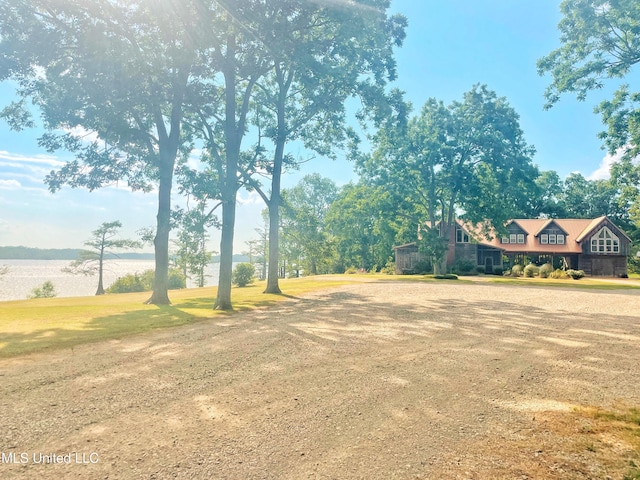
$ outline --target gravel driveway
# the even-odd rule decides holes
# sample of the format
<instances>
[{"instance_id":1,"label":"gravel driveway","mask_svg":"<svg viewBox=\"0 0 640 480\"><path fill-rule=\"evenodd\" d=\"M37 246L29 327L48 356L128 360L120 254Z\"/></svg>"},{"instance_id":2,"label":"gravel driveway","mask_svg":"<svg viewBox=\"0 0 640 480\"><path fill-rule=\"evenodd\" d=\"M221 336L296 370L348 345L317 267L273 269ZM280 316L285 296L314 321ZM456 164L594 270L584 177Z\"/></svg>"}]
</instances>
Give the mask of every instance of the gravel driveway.
<instances>
[{"instance_id":1,"label":"gravel driveway","mask_svg":"<svg viewBox=\"0 0 640 480\"><path fill-rule=\"evenodd\" d=\"M382 282L351 285L298 298L268 309L206 320L187 326L63 351L0 361L0 479L53 479L431 479L548 479L621 478L640 453L614 432L601 430L597 421L585 414L587 408L617 409L640 406L640 298L637 292L533 288L487 284Z\"/></svg>"}]
</instances>

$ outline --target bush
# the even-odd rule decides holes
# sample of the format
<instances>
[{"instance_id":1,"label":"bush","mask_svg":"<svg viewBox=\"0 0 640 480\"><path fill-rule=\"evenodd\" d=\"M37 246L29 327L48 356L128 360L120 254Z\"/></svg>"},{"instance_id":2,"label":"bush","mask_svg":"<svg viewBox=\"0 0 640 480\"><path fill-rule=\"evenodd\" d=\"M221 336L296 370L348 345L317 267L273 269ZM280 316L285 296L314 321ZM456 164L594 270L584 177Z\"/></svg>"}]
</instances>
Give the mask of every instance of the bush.
<instances>
[{"instance_id":1,"label":"bush","mask_svg":"<svg viewBox=\"0 0 640 480\"><path fill-rule=\"evenodd\" d=\"M476 272L479 274L485 274L486 272L486 268L483 266L477 266L476 268Z\"/></svg>"},{"instance_id":2,"label":"bush","mask_svg":"<svg viewBox=\"0 0 640 480\"><path fill-rule=\"evenodd\" d=\"M52 298L57 296L54 285L51 281L45 281L41 286L33 289L28 297L32 299L39 298Z\"/></svg>"},{"instance_id":3,"label":"bush","mask_svg":"<svg viewBox=\"0 0 640 480\"><path fill-rule=\"evenodd\" d=\"M438 275L434 275L433 279L434 278L437 279L456 280L458 279L458 276L454 274L440 274Z\"/></svg>"},{"instance_id":4,"label":"bush","mask_svg":"<svg viewBox=\"0 0 640 480\"><path fill-rule=\"evenodd\" d=\"M381 270L381 273L388 275L394 275L395 273L395 264L393 261L389 260L386 264Z\"/></svg>"},{"instance_id":5,"label":"bush","mask_svg":"<svg viewBox=\"0 0 640 480\"><path fill-rule=\"evenodd\" d=\"M255 268L252 264L248 263L241 263L237 265L233 271L232 281L239 287L244 287L253 282L255 272Z\"/></svg>"},{"instance_id":6,"label":"bush","mask_svg":"<svg viewBox=\"0 0 640 480\"><path fill-rule=\"evenodd\" d=\"M566 271L566 275L573 279L574 280L578 280L584 277L584 275L585 275L583 270L573 270L571 269Z\"/></svg>"},{"instance_id":7,"label":"bush","mask_svg":"<svg viewBox=\"0 0 640 480\"><path fill-rule=\"evenodd\" d=\"M168 277L168 289L171 290L186 288L186 278L184 274L178 269L170 269Z\"/></svg>"},{"instance_id":8,"label":"bush","mask_svg":"<svg viewBox=\"0 0 640 480\"><path fill-rule=\"evenodd\" d=\"M111 286L106 289L107 293L123 293L140 292L152 290L152 281L149 283L148 275L144 275L149 271L153 272L153 270L149 270L141 274L137 273L133 274L128 274L117 278Z\"/></svg>"},{"instance_id":9,"label":"bush","mask_svg":"<svg viewBox=\"0 0 640 480\"><path fill-rule=\"evenodd\" d=\"M475 271L476 267L476 263L468 259L463 259L457 260L453 267L453 271L459 274L468 274Z\"/></svg>"},{"instance_id":10,"label":"bush","mask_svg":"<svg viewBox=\"0 0 640 480\"><path fill-rule=\"evenodd\" d=\"M503 275L503 268L501 267L494 267L493 274L496 275L500 276Z\"/></svg>"},{"instance_id":11,"label":"bush","mask_svg":"<svg viewBox=\"0 0 640 480\"><path fill-rule=\"evenodd\" d=\"M524 276L528 278L532 278L539 273L539 268L535 265L531 263L524 267L523 272Z\"/></svg>"},{"instance_id":12,"label":"bush","mask_svg":"<svg viewBox=\"0 0 640 480\"><path fill-rule=\"evenodd\" d=\"M518 277L522 276L523 272L523 268L521 265L517 264L516 264L512 266L511 271L511 276L514 277Z\"/></svg>"},{"instance_id":13,"label":"bush","mask_svg":"<svg viewBox=\"0 0 640 480\"><path fill-rule=\"evenodd\" d=\"M546 263L540 267L539 272L539 276L542 278L548 278L549 276L553 271L553 265L550 263Z\"/></svg>"},{"instance_id":14,"label":"bush","mask_svg":"<svg viewBox=\"0 0 640 480\"><path fill-rule=\"evenodd\" d=\"M549 277L555 279L562 279L567 278L567 275L565 271L561 269L557 269L555 270L549 274Z\"/></svg>"},{"instance_id":15,"label":"bush","mask_svg":"<svg viewBox=\"0 0 640 480\"><path fill-rule=\"evenodd\" d=\"M357 272L357 270L355 266L350 266L343 272L346 274L356 274Z\"/></svg>"},{"instance_id":16,"label":"bush","mask_svg":"<svg viewBox=\"0 0 640 480\"><path fill-rule=\"evenodd\" d=\"M423 260L414 264L413 271L414 274L428 274L433 272L433 266L430 261Z\"/></svg>"},{"instance_id":17,"label":"bush","mask_svg":"<svg viewBox=\"0 0 640 480\"><path fill-rule=\"evenodd\" d=\"M107 293L127 293L149 291L153 290L155 272L152 268L141 273L128 274L117 278L113 284L107 289ZM186 288L186 278L179 269L170 269L168 279L168 289L172 290L177 289Z\"/></svg>"}]
</instances>

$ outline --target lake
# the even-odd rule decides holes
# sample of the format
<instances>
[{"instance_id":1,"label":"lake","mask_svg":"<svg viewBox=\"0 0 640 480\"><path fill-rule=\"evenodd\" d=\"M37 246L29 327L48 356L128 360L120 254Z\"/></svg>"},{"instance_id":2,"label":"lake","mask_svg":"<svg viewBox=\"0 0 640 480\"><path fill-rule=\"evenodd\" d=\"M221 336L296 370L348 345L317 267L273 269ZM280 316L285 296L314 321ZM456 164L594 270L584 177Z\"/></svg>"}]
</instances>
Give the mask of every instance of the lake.
<instances>
[{"instance_id":1,"label":"lake","mask_svg":"<svg viewBox=\"0 0 640 480\"><path fill-rule=\"evenodd\" d=\"M8 269L8 273L0 277L0 301L23 299L27 298L33 289L40 286L48 280L52 282L58 297L90 296L95 294L98 283L98 275L88 277L80 275L72 275L61 270L70 264L70 260L0 260L0 268L5 265ZM117 278L128 274L139 273L155 267L153 260L106 260L103 280L105 288L109 287ZM218 279L219 263L208 264L206 285L217 285ZM192 287L196 286L188 279L187 286Z\"/></svg>"}]
</instances>

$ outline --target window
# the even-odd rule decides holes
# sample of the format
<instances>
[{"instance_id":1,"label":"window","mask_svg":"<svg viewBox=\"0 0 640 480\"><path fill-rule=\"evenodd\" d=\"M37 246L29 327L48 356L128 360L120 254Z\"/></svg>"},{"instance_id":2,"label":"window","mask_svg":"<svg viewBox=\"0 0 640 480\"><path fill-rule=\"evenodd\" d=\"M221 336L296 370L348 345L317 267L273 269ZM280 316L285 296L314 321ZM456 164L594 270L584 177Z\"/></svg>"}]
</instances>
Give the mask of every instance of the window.
<instances>
[{"instance_id":1,"label":"window","mask_svg":"<svg viewBox=\"0 0 640 480\"><path fill-rule=\"evenodd\" d=\"M603 227L597 234L592 237L591 242L591 252L596 253L619 253L619 238L614 234L607 227Z\"/></svg>"},{"instance_id":2,"label":"window","mask_svg":"<svg viewBox=\"0 0 640 480\"><path fill-rule=\"evenodd\" d=\"M510 243L509 238L510 237L502 237L501 239L501 243L505 244L509 244Z\"/></svg>"},{"instance_id":3,"label":"window","mask_svg":"<svg viewBox=\"0 0 640 480\"><path fill-rule=\"evenodd\" d=\"M517 235L515 234L510 234L510 243L517 243L517 238L516 240Z\"/></svg>"},{"instance_id":4,"label":"window","mask_svg":"<svg viewBox=\"0 0 640 480\"><path fill-rule=\"evenodd\" d=\"M556 234L549 234L549 244L556 244Z\"/></svg>"},{"instance_id":5,"label":"window","mask_svg":"<svg viewBox=\"0 0 640 480\"><path fill-rule=\"evenodd\" d=\"M457 229L456 230L456 242L459 243L469 243L469 235L461 229L459 228Z\"/></svg>"},{"instance_id":6,"label":"window","mask_svg":"<svg viewBox=\"0 0 640 480\"><path fill-rule=\"evenodd\" d=\"M547 244L549 243L548 234L541 234L540 237L540 243L543 244Z\"/></svg>"},{"instance_id":7,"label":"window","mask_svg":"<svg viewBox=\"0 0 640 480\"><path fill-rule=\"evenodd\" d=\"M556 241L557 239L557 244L561 245L565 244L565 236L562 234L557 234Z\"/></svg>"},{"instance_id":8,"label":"window","mask_svg":"<svg viewBox=\"0 0 640 480\"><path fill-rule=\"evenodd\" d=\"M524 244L525 242L525 238L524 234L517 234L517 243L520 244Z\"/></svg>"}]
</instances>

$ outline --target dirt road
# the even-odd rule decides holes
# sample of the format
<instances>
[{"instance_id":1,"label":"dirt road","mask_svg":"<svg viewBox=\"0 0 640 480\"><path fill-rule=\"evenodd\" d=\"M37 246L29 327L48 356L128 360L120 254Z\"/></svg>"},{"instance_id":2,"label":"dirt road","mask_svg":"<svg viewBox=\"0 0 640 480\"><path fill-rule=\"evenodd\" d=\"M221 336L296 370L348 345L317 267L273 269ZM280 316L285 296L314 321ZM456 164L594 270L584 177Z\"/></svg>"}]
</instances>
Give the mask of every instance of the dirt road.
<instances>
[{"instance_id":1,"label":"dirt road","mask_svg":"<svg viewBox=\"0 0 640 480\"><path fill-rule=\"evenodd\" d=\"M640 406L640 297L637 292L527 288L483 283L363 283L320 292L264 310L203 321L189 326L47 354L0 361L0 478L7 479L394 479L551 479L620 478L640 455L623 437L600 428L598 421L584 414L588 406L611 410Z\"/></svg>"}]
</instances>

